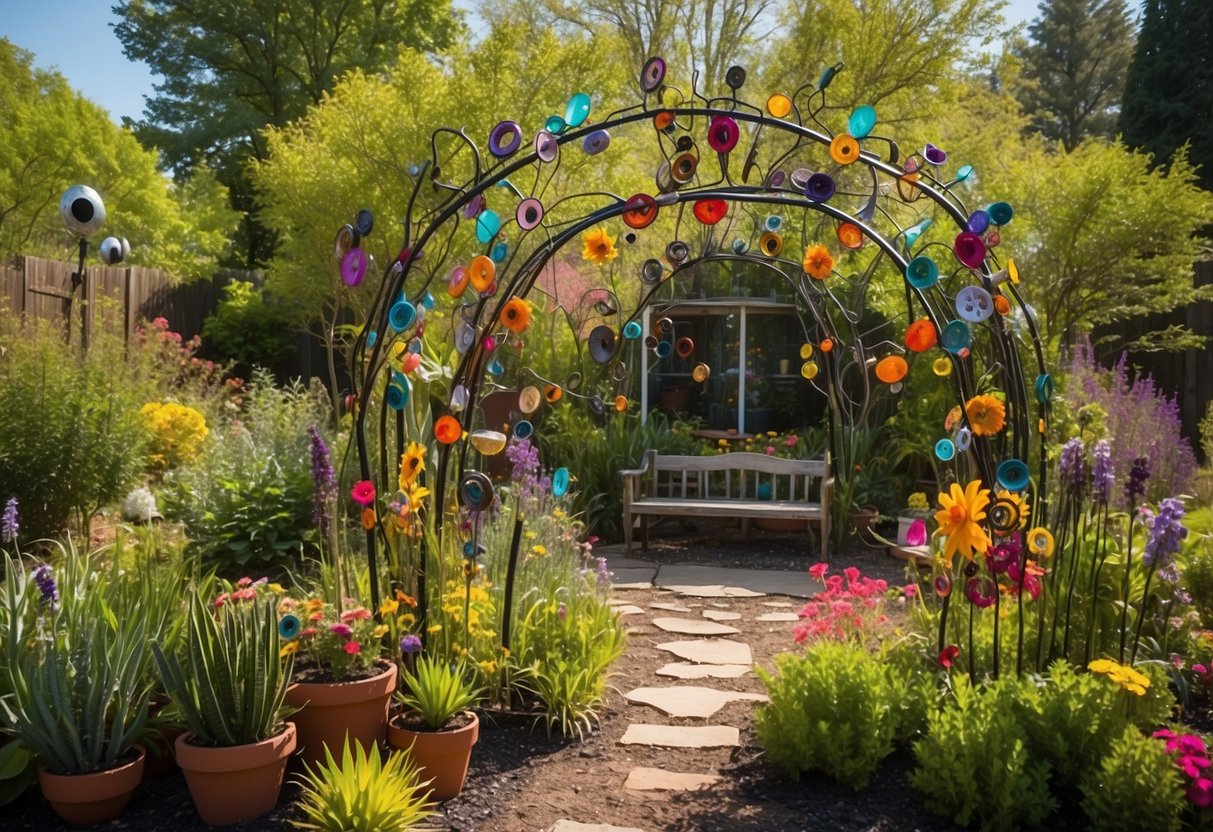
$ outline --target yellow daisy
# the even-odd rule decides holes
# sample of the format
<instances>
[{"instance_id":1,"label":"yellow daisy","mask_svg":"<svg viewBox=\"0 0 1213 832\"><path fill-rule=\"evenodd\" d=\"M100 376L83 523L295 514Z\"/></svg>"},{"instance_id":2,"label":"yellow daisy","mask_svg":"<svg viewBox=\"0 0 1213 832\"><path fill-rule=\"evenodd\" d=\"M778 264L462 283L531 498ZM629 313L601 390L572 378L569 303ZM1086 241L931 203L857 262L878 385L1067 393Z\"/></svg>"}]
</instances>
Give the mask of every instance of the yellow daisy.
<instances>
[{"instance_id":1,"label":"yellow daisy","mask_svg":"<svg viewBox=\"0 0 1213 832\"><path fill-rule=\"evenodd\" d=\"M406 492L409 486L425 468L424 458L427 452L427 447L415 442L411 442L402 456L399 475L399 489Z\"/></svg>"},{"instance_id":2,"label":"yellow daisy","mask_svg":"<svg viewBox=\"0 0 1213 832\"><path fill-rule=\"evenodd\" d=\"M975 554L984 553L991 545L990 539L980 523L986 516L985 507L990 503L989 490L981 487L980 480L973 480L962 490L959 484L952 482L949 493L939 493L940 510L936 512L935 517L938 527L934 534L945 537L944 560L950 563L953 555L958 552L966 559L972 560Z\"/></svg>"}]
</instances>

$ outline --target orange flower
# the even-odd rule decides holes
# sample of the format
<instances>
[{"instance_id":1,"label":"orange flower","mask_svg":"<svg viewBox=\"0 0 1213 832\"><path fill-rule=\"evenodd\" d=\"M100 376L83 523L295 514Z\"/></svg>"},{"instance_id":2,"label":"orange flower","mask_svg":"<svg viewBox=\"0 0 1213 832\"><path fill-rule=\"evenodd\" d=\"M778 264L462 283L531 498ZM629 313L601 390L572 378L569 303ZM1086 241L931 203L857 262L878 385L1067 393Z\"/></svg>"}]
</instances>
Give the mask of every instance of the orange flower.
<instances>
[{"instance_id":1,"label":"orange flower","mask_svg":"<svg viewBox=\"0 0 1213 832\"><path fill-rule=\"evenodd\" d=\"M614 245L614 240L605 229L598 228L588 231L583 237L583 246L582 255L583 259L593 262L598 266L602 266L608 261L613 259L619 254Z\"/></svg>"},{"instance_id":2,"label":"orange flower","mask_svg":"<svg viewBox=\"0 0 1213 832\"><path fill-rule=\"evenodd\" d=\"M499 317L501 322L507 329L516 334L522 334L531 324L532 311L529 303L519 298L512 298L504 304Z\"/></svg>"},{"instance_id":3,"label":"orange flower","mask_svg":"<svg viewBox=\"0 0 1213 832\"><path fill-rule=\"evenodd\" d=\"M973 434L979 436L991 436L1002 430L1005 424L1005 407L1002 401L994 396L986 394L980 394L970 399L965 405L965 411Z\"/></svg>"},{"instance_id":4,"label":"orange flower","mask_svg":"<svg viewBox=\"0 0 1213 832\"><path fill-rule=\"evenodd\" d=\"M984 553L990 546L990 538L980 523L986 516L985 508L989 503L989 490L982 488L979 480L972 480L963 490L958 483L951 483L949 493L939 493L940 509L934 514L938 527L934 535L945 537L944 559L950 564L953 555L958 552L968 560L972 560L975 554Z\"/></svg>"},{"instance_id":5,"label":"orange flower","mask_svg":"<svg viewBox=\"0 0 1213 832\"><path fill-rule=\"evenodd\" d=\"M826 280L831 274L836 261L824 245L813 245L805 251L803 266L804 271L811 277L818 280Z\"/></svg>"},{"instance_id":6,"label":"orange flower","mask_svg":"<svg viewBox=\"0 0 1213 832\"><path fill-rule=\"evenodd\" d=\"M367 507L361 513L361 523L365 531L366 530L370 530L374 528L376 523L376 514L374 509Z\"/></svg>"}]
</instances>

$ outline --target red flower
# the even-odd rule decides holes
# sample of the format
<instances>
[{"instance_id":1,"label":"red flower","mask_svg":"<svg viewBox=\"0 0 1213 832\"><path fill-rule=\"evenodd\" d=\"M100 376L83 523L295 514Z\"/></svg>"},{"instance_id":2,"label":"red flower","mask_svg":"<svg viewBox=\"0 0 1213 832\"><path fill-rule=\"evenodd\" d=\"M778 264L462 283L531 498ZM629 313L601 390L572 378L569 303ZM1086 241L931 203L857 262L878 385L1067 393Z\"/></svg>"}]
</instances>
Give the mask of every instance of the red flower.
<instances>
[{"instance_id":1,"label":"red flower","mask_svg":"<svg viewBox=\"0 0 1213 832\"><path fill-rule=\"evenodd\" d=\"M940 665L945 668L951 668L954 662L959 655L960 651L959 647L955 645L947 645L940 653L938 659Z\"/></svg>"},{"instance_id":2,"label":"red flower","mask_svg":"<svg viewBox=\"0 0 1213 832\"><path fill-rule=\"evenodd\" d=\"M823 563L818 563L809 568L809 575L816 580L822 580L829 568L827 563L821 562Z\"/></svg>"},{"instance_id":3,"label":"red flower","mask_svg":"<svg viewBox=\"0 0 1213 832\"><path fill-rule=\"evenodd\" d=\"M361 648L358 642L354 641L350 641L343 644L343 649L347 654L354 655L361 653Z\"/></svg>"},{"instance_id":4,"label":"red flower","mask_svg":"<svg viewBox=\"0 0 1213 832\"><path fill-rule=\"evenodd\" d=\"M365 507L370 505L374 502L376 495L376 491L373 483L367 479L356 483L351 491L351 498L357 503Z\"/></svg>"}]
</instances>

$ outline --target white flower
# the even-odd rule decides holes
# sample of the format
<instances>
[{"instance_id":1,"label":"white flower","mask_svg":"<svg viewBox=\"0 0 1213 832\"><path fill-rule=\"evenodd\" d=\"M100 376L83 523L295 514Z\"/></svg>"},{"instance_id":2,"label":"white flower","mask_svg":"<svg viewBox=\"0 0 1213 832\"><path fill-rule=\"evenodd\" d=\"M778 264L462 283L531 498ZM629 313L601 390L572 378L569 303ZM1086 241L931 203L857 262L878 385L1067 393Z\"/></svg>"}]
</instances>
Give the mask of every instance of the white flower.
<instances>
[{"instance_id":1,"label":"white flower","mask_svg":"<svg viewBox=\"0 0 1213 832\"><path fill-rule=\"evenodd\" d=\"M153 519L163 519L158 509L155 497L147 487L139 487L128 494L124 501L122 513L124 519L128 521L148 523Z\"/></svg>"}]
</instances>

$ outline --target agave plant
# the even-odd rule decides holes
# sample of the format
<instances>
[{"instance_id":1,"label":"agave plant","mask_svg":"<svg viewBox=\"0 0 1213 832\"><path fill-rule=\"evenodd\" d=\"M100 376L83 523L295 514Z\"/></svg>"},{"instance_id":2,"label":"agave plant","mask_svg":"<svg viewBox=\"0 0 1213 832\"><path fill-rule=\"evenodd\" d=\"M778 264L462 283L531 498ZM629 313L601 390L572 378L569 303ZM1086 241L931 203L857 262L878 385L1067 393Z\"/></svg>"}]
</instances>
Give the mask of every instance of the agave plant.
<instances>
[{"instance_id":1,"label":"agave plant","mask_svg":"<svg viewBox=\"0 0 1213 832\"><path fill-rule=\"evenodd\" d=\"M283 701L293 666L293 655L280 656L274 599L266 596L208 604L196 589L191 595L181 654L166 654L159 643L152 643L152 650L168 694L180 712L185 725L202 745L233 746L260 742L276 734L287 711Z\"/></svg>"},{"instance_id":2,"label":"agave plant","mask_svg":"<svg viewBox=\"0 0 1213 832\"><path fill-rule=\"evenodd\" d=\"M433 804L426 800L428 781L420 782L418 771L406 752L391 753L384 763L377 747L367 753L358 742L350 743L347 738L339 764L328 746L324 746L326 760L313 769L305 763L305 774L301 779L301 794L298 806L307 819L293 822L296 828L320 832L373 832L408 829L434 814Z\"/></svg>"},{"instance_id":3,"label":"agave plant","mask_svg":"<svg viewBox=\"0 0 1213 832\"><path fill-rule=\"evenodd\" d=\"M453 716L479 700L479 693L468 680L460 666L436 660L426 656L419 656L415 663L415 671L403 670L404 689L397 695L404 705L422 719L428 729L434 731L440 730Z\"/></svg>"}]
</instances>

